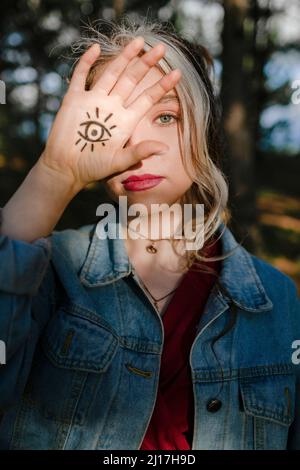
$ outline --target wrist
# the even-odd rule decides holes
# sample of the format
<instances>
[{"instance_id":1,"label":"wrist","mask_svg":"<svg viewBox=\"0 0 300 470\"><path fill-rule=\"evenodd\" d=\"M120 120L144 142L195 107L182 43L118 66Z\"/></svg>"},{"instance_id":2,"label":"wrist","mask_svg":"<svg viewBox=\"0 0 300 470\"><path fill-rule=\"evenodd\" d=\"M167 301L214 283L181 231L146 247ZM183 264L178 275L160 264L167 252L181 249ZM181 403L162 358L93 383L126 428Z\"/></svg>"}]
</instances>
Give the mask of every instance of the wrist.
<instances>
[{"instance_id":1,"label":"wrist","mask_svg":"<svg viewBox=\"0 0 300 470\"><path fill-rule=\"evenodd\" d=\"M32 176L39 181L39 185L46 190L48 189L50 192L54 191L62 198L68 202L74 197L82 190L84 186L78 181L76 179L73 175L69 174L64 174L58 170L50 167L43 162L43 153L38 161L34 165L31 170Z\"/></svg>"},{"instance_id":2,"label":"wrist","mask_svg":"<svg viewBox=\"0 0 300 470\"><path fill-rule=\"evenodd\" d=\"M48 236L52 231L68 205L79 189L77 185L66 175L61 175L59 172L47 167L39 160L31 169L21 185L3 208L3 217L1 233L15 239L31 242L38 238Z\"/></svg>"}]
</instances>

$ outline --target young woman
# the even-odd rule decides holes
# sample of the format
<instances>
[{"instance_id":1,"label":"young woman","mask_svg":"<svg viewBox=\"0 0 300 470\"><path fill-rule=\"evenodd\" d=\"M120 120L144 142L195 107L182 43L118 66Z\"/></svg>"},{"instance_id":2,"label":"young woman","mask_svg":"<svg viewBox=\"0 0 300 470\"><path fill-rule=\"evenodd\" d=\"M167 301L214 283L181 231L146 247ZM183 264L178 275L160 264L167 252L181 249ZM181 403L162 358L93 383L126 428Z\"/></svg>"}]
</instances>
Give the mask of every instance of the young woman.
<instances>
[{"instance_id":1,"label":"young woman","mask_svg":"<svg viewBox=\"0 0 300 470\"><path fill-rule=\"evenodd\" d=\"M76 66L42 154L16 192L3 208L0 242L0 338L6 346L6 360L0 369L0 448L8 449L300 449L299 380L300 305L294 282L269 264L251 254L237 242L228 227L227 184L220 167L218 112L209 76L211 61L206 49L192 44L163 24L147 22L133 23L127 20L104 29L103 22L76 46L82 55ZM104 183L118 218L109 224L127 237L100 237L96 225L84 226L77 230L54 231L54 227L72 198L89 183L100 180ZM180 207L204 205L203 246L187 249L186 240L175 238L175 229L164 237L164 223L150 211L157 204L164 204L164 213L176 202ZM139 204L141 219L158 229L156 238L145 229L146 224L133 225L135 204ZM129 210L126 224L118 211L120 196L125 196ZM176 213L174 227L182 222Z\"/></svg>"}]
</instances>

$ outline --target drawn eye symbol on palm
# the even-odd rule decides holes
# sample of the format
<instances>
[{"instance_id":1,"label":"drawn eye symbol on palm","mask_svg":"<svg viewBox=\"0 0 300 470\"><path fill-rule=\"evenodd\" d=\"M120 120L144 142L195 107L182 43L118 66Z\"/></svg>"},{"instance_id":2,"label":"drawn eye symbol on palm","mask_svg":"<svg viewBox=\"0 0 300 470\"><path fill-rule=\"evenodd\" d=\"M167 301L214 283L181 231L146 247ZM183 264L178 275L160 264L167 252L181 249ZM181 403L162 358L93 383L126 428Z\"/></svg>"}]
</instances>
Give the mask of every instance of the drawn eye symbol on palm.
<instances>
[{"instance_id":1,"label":"drawn eye symbol on palm","mask_svg":"<svg viewBox=\"0 0 300 470\"><path fill-rule=\"evenodd\" d=\"M80 126L84 126L82 131L76 131L80 137L76 142L75 145L77 145L84 140L85 142L81 149L81 153L90 142L91 146L91 151L94 152L94 144L98 142L102 142L102 146L105 146L105 142L109 140L111 136L111 130L117 127L116 125L113 125L108 128L103 124L97 120L93 120L88 112L86 112L87 116L89 120L81 123ZM104 122L105 123L110 120L114 113L110 113L105 117ZM96 107L95 114L95 119L99 119L99 109L100 108Z\"/></svg>"}]
</instances>

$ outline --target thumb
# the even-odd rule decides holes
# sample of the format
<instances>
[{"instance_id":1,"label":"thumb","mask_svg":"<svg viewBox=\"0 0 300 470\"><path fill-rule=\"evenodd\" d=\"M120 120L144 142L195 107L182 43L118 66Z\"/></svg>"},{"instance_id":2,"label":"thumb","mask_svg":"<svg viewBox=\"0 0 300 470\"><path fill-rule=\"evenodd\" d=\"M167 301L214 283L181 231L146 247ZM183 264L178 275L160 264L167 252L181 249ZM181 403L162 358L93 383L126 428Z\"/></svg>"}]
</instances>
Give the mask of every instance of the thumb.
<instances>
[{"instance_id":1,"label":"thumb","mask_svg":"<svg viewBox=\"0 0 300 470\"><path fill-rule=\"evenodd\" d=\"M169 149L169 146L160 142L156 141L152 141L143 141L135 145L128 147L123 148L115 157L114 170L119 172L125 170L129 167L146 158L154 154L157 154L165 152Z\"/></svg>"}]
</instances>

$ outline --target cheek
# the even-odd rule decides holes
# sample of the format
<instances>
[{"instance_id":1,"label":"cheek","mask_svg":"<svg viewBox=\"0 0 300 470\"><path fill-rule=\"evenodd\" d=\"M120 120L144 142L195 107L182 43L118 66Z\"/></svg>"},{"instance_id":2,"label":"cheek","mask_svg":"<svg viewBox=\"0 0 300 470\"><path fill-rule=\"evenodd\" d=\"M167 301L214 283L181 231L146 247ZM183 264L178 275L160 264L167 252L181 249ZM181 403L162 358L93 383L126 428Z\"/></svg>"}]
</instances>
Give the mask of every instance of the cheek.
<instances>
[{"instance_id":1,"label":"cheek","mask_svg":"<svg viewBox=\"0 0 300 470\"><path fill-rule=\"evenodd\" d=\"M119 186L123 186L122 185L118 185L116 180L113 177L112 179L107 181L104 184L103 182L106 191L109 195L114 201L117 201L118 196L120 192L118 189Z\"/></svg>"},{"instance_id":2,"label":"cheek","mask_svg":"<svg viewBox=\"0 0 300 470\"><path fill-rule=\"evenodd\" d=\"M185 171L180 172L179 170L176 175L172 181L172 185L174 189L179 196L181 196L189 189L193 182L190 178Z\"/></svg>"},{"instance_id":3,"label":"cheek","mask_svg":"<svg viewBox=\"0 0 300 470\"><path fill-rule=\"evenodd\" d=\"M180 149L179 143L175 142L172 146L171 144L168 158L168 165L172 171L170 171L169 175L170 179L177 182L181 186L191 185L192 181L185 169L183 162L183 160Z\"/></svg>"}]
</instances>

